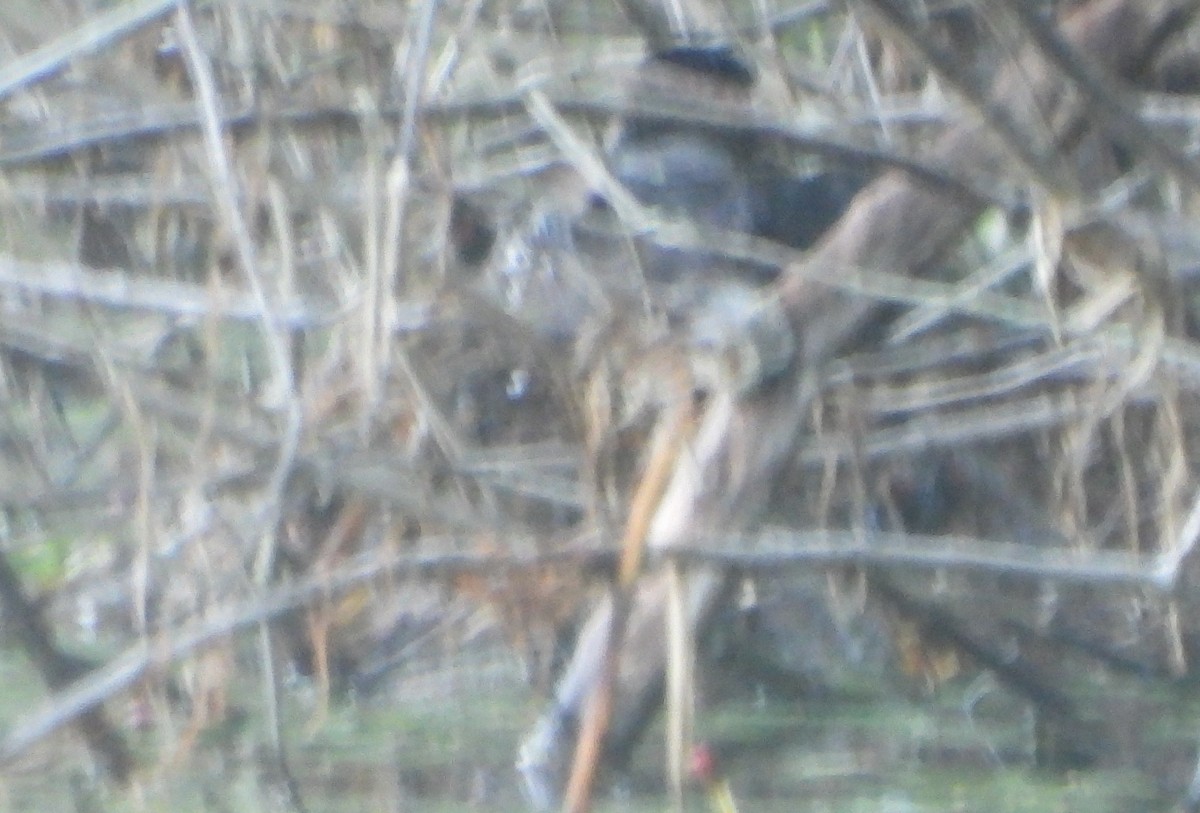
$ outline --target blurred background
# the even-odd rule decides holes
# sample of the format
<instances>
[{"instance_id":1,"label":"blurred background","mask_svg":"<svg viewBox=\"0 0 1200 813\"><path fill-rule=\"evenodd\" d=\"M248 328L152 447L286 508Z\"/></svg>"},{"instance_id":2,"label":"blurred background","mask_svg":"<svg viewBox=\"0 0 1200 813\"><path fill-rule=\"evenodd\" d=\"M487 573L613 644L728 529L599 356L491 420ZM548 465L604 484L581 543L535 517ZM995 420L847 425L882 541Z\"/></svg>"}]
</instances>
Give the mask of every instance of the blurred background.
<instances>
[{"instance_id":1,"label":"blurred background","mask_svg":"<svg viewBox=\"0 0 1200 813\"><path fill-rule=\"evenodd\" d=\"M513 764L573 655L579 630L606 592L675 403L707 416L729 402L740 434L780 453L704 463L716 496L677 545L721 572L721 589L695 627L694 740L707 742L743 811L1111 811L1184 808L1200 731L1193 548L1200 521L1191 449L1200 431L1196 219L1200 38L1186 2L652 0L158 1L7 0L0 12L0 808L17 811L294 811L521 810L530 804ZM616 722L594 800L604 810L707 809L717 798L697 781L671 796L660 670L646 676L646 703ZM623 655L634 664L680 657L660 628ZM701 440L684 419L679 448Z\"/></svg>"}]
</instances>

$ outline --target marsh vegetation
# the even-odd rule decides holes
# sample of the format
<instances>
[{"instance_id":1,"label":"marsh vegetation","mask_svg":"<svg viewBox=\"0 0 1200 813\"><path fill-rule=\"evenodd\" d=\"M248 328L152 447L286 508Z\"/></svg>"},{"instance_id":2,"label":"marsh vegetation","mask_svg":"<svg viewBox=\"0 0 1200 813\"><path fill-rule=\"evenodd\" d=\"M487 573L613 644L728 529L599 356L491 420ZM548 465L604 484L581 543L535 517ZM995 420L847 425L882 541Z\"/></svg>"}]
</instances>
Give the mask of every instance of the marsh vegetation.
<instances>
[{"instance_id":1,"label":"marsh vegetation","mask_svg":"<svg viewBox=\"0 0 1200 813\"><path fill-rule=\"evenodd\" d=\"M703 808L710 800L684 769L692 745L709 744L742 810L869 811L1186 809L1199 803L1196 558L1200 505L1190 451L1200 428L1196 130L1200 69L1195 3L1173 0L972 3L499 0L380 2L6 0L0 7L0 551L0 808L15 810L350 810Z\"/></svg>"}]
</instances>

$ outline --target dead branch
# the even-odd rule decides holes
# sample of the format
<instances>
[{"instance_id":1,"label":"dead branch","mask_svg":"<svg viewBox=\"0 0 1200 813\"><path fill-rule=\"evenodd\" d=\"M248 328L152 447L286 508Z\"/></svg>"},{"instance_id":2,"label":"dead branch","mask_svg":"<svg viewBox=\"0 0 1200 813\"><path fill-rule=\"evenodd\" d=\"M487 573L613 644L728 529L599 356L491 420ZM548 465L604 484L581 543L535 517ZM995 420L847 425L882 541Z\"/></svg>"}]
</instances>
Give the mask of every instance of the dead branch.
<instances>
[{"instance_id":1,"label":"dead branch","mask_svg":"<svg viewBox=\"0 0 1200 813\"><path fill-rule=\"evenodd\" d=\"M696 434L694 454L680 463L656 513L654 547L671 551L702 530L715 527L730 531L754 523L770 480L787 465L800 433L800 425L818 388L811 382L872 314L875 303L836 290L841 279L884 270L902 276L919 275L956 241L980 210L893 171L860 193L847 213L812 253L786 270L777 290L795 325L804 352L782 382L736 400L729 415L721 394L712 395ZM988 115L954 128L939 139L929 154L952 175L996 184L1011 170L1013 148L1034 171L1028 182L1058 186L1048 168L1083 125L1088 111L1057 72L1048 70L1032 46L1002 72L988 94L977 94L977 106ZM1142 4L1113 0L1098 0L1078 8L1063 20L1064 37L1114 72L1153 57L1162 43L1161 32L1188 5L1179 1ZM608 610L599 610L594 617L556 694L555 703L523 745L521 765L535 797L545 800L554 781L554 755L603 670ZM616 688L630 709L645 709L663 673L663 646L637 649L641 672ZM721 593L709 578L691 594L701 607L690 619L698 625ZM882 0L872 4L907 33L912 22ZM638 594L648 607L661 609L659 577ZM1045 135L1040 151L1027 151L1023 128ZM623 722L635 730L639 723L626 715ZM944 68L953 67L926 48ZM613 713L614 726L620 726L622 715Z\"/></svg>"},{"instance_id":2,"label":"dead branch","mask_svg":"<svg viewBox=\"0 0 1200 813\"><path fill-rule=\"evenodd\" d=\"M1152 157L1177 177L1193 185L1200 184L1200 166L1163 139L1142 120L1134 104L1125 99L1120 87L1123 82L1094 68L1074 50L1023 0L1008 0L1003 4L1019 21L1023 34L1040 49L1047 61L1085 93L1090 103L1090 110L1104 129L1112 136ZM1197 12L1195 4L1178 8L1158 21L1150 35L1152 39L1168 39L1186 27ZM1142 79L1143 72L1154 60L1159 48L1151 47L1146 54L1135 53L1130 64L1126 65L1122 80L1131 82Z\"/></svg>"},{"instance_id":3,"label":"dead branch","mask_svg":"<svg viewBox=\"0 0 1200 813\"><path fill-rule=\"evenodd\" d=\"M961 200L953 200L894 172L882 177L856 198L855 203L811 255L788 269L780 285L781 296L800 329L808 364L821 364L861 326L871 310L871 303L844 300L833 308L817 280L822 274L833 278L862 269L888 269L918 276L953 243L980 211ZM1131 69L1150 61L1164 45L1163 37L1194 4L1177 0L1135 4L1124 0L1100 0L1078 7L1061 22L1063 35L1072 47L1123 79ZM1088 108L1067 94L1066 79L1043 66L1037 48L1032 48L1000 73L994 86L992 104L1015 112L1057 110L1051 121L1031 123L1052 128L1051 142L1060 145L1080 127ZM987 122L967 122L945 133L930 151L951 175L998 183L1009 168L1008 151Z\"/></svg>"},{"instance_id":4,"label":"dead branch","mask_svg":"<svg viewBox=\"0 0 1200 813\"><path fill-rule=\"evenodd\" d=\"M171 317L228 319L238 321L260 321L264 318L258 305L247 300L246 291L234 289L220 291L208 286L135 274L126 269L101 271L76 264L27 261L13 256L2 256L0 260L0 288L71 302L85 303L117 309L153 312ZM329 324L339 318L339 314L315 308L308 302L278 302L267 319L272 326L291 329L313 328ZM427 308L415 303L409 307L400 306L400 318L406 329L418 328L427 322ZM276 271L268 266L263 271L270 274Z\"/></svg>"},{"instance_id":5,"label":"dead branch","mask_svg":"<svg viewBox=\"0 0 1200 813\"><path fill-rule=\"evenodd\" d=\"M40 607L29 598L7 556L0 553L0 602L7 622L15 631L34 667L51 691L59 691L89 672L89 664L70 657L60 649ZM134 767L133 755L120 732L113 726L99 706L102 700L76 711L60 721L59 725L70 724L76 727L88 749L118 783L123 784L129 780Z\"/></svg>"},{"instance_id":6,"label":"dead branch","mask_svg":"<svg viewBox=\"0 0 1200 813\"><path fill-rule=\"evenodd\" d=\"M370 561L353 563L293 585L273 589L263 597L215 611L203 621L180 629L167 630L135 644L119 655L77 680L78 672L56 668L53 688L60 690L48 698L42 708L11 729L0 744L0 764L11 761L54 732L81 719L87 719L102 704L128 689L149 674L160 673L184 658L292 610L343 595L361 584L380 578L399 577L428 580L466 574L493 575L508 570L518 571L535 566L562 566L577 571L610 572L615 568L616 552L611 550L561 550L547 553L495 555L441 554L417 557L380 558ZM115 759L114 770L123 765L127 774L133 762ZM21 612L17 618L34 618Z\"/></svg>"},{"instance_id":7,"label":"dead branch","mask_svg":"<svg viewBox=\"0 0 1200 813\"><path fill-rule=\"evenodd\" d=\"M84 25L65 33L51 42L17 60L9 62L0 73L0 99L29 86L63 68L70 60L88 53L132 32L144 24L163 15L176 5L172 0L138 0L96 14Z\"/></svg>"}]
</instances>

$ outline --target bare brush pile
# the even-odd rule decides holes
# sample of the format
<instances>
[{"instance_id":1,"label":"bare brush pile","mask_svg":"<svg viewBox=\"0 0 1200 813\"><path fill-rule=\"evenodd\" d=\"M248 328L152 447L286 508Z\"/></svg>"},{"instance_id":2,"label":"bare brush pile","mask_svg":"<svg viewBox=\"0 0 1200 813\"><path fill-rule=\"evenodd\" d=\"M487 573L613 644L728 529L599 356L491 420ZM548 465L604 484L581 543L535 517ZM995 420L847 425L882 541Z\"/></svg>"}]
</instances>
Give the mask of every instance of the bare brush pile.
<instances>
[{"instance_id":1,"label":"bare brush pile","mask_svg":"<svg viewBox=\"0 0 1200 813\"><path fill-rule=\"evenodd\" d=\"M9 758L68 722L121 779L134 764L101 704L172 665L193 703L183 743L225 712L242 630L259 630L268 685L277 660L317 678L322 690L374 688L399 661L417 675L445 665L505 682L514 645L528 680L555 699L521 749L534 801L585 807L600 758L624 759L667 683L676 783L690 738L690 654L736 586L758 585L766 636L744 640L763 680L822 680L817 626L845 611L846 590L860 597L852 615L888 630L878 666L935 685L963 669L989 668L1040 715L1036 748L1047 765L1125 764L1118 732L1072 697L1082 674L1135 672L1175 685L1193 675L1198 640L1189 554L1200 528L1191 452L1200 420L1187 406L1199 383L1193 96L1199 71L1192 3L1126 0L914 9L884 0L753 14L737 5L691 3L687 20L667 20L650 4L388 3L193 6L146 1L51 12L6 4L0 92L0 283L5 445L0 485L7 517L0 589L11 628L57 696L54 711L23 722L5 744ZM618 148L636 127L719 140L749 167L750 225L671 197L672 178L638 189ZM725 44L753 67L753 82L726 64L737 94L646 80L646 56L679 45L681 28ZM824 233L763 167L800 179L845 170L860 177ZM55 641L87 635L128 651L103 665L67 657ZM559 642L599 600L555 689ZM793 589L801 584L817 609L799 614ZM166 698L167 680L138 690ZM1164 783L1181 792L1179 765Z\"/></svg>"}]
</instances>

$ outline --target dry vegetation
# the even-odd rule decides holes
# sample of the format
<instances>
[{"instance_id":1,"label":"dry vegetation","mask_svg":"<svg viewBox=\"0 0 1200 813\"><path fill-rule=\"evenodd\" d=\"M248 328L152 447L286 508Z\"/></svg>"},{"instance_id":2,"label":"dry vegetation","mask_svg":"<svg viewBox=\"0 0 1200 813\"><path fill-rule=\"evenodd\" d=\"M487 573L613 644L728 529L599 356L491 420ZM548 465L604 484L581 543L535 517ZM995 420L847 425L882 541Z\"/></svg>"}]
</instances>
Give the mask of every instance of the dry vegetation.
<instances>
[{"instance_id":1,"label":"dry vegetation","mask_svg":"<svg viewBox=\"0 0 1200 813\"><path fill-rule=\"evenodd\" d=\"M707 567L733 564L743 573L858 566L869 576L863 608L900 628L891 663L934 685L956 670L907 634L959 648L1065 723L1069 763L1086 735L1068 696L1079 671L1133 671L1175 686L1195 677L1200 640L1189 554L1200 531L1200 498L1191 464L1200 421L1190 402L1200 388L1196 143L1200 58L1191 2L1098 0L1079 3L687 3L689 26L735 42L759 73L753 102L725 107L682 98L629 98L624 80L670 28L657 4L501 0L169 3L8 0L0 9L0 327L4 625L55 693L47 711L19 721L3 746L8 759L70 724L118 780L138 769L124 744L122 698L143 696L185 760L192 738L228 713L228 685L244 672L277 686L281 668L310 674L325 696L372 686L397 658L416 671L445 663L447 641L464 663L521 661L531 688L549 692L558 644L621 570L615 604L647 674L616 672L614 729L636 736L634 716L668 664L660 631L667 551L690 563L697 630L728 586ZM740 235L708 233L636 204L603 170L604 140L614 118L632 111L761 138L797 171L847 160L878 175L822 242L806 254ZM498 264L546 209L569 210L583 188L602 192L637 239L763 261L784 270L735 324L697 344L648 295L634 302L603 292L561 326L563 302L529 296L514 308ZM598 674L606 646L577 653L574 669ZM105 654L93 663L62 653L87 639ZM493 260L465 262L470 252L494 228ZM559 699L590 720L584 688ZM186 722L163 722L183 692ZM586 259L549 259L587 277Z\"/></svg>"}]
</instances>

